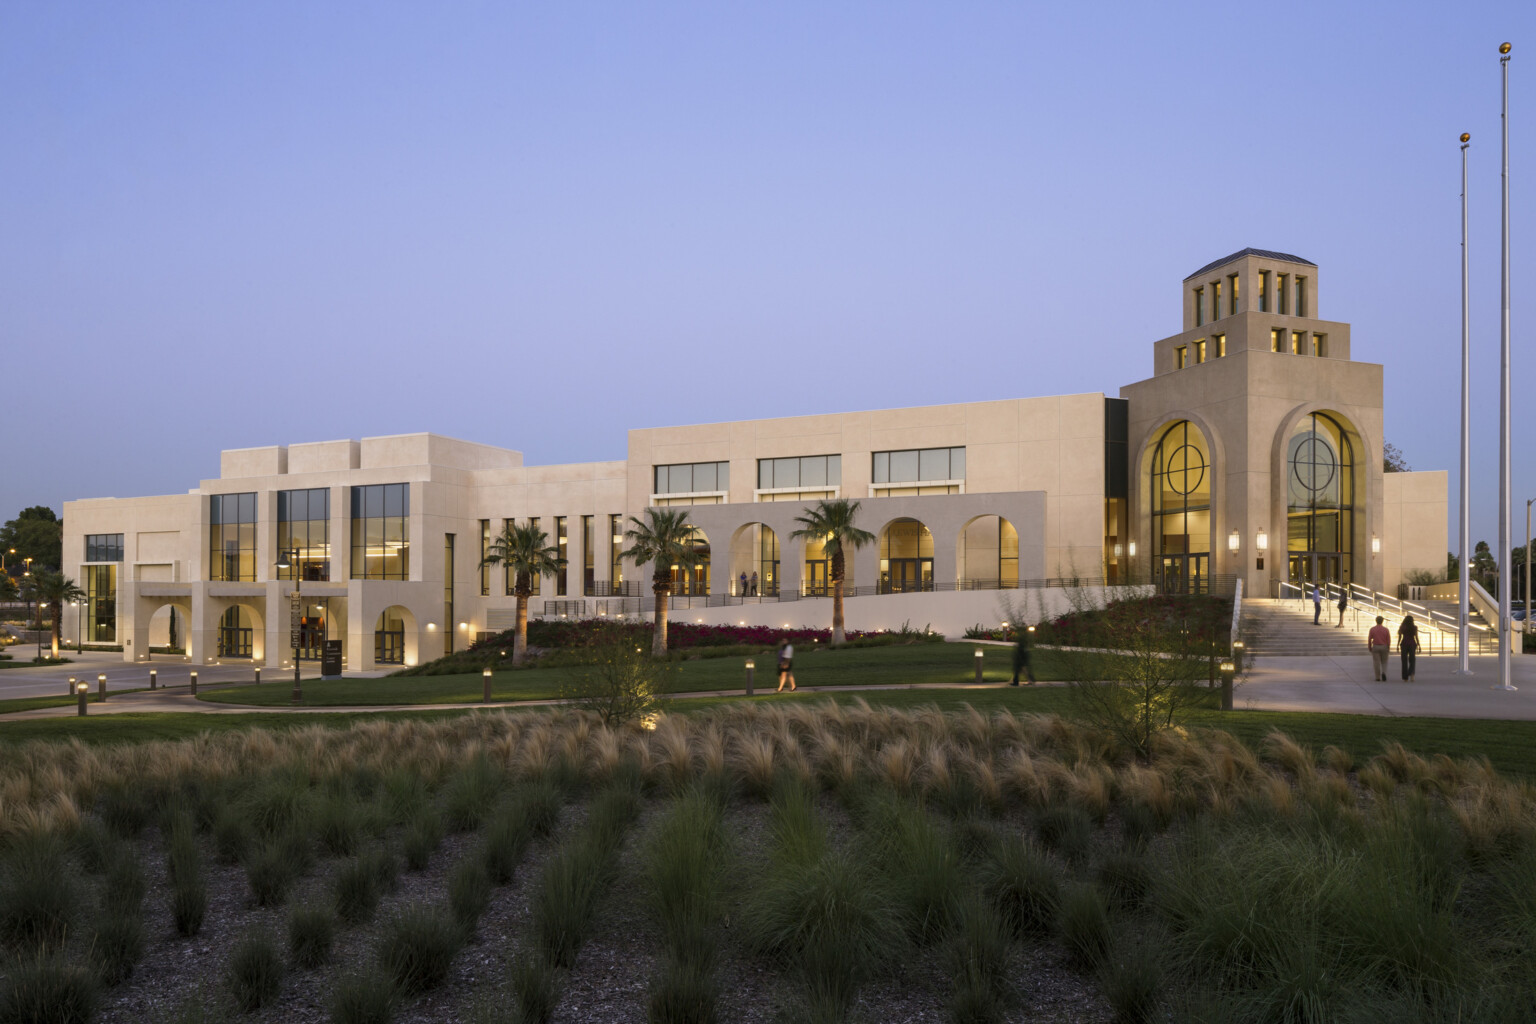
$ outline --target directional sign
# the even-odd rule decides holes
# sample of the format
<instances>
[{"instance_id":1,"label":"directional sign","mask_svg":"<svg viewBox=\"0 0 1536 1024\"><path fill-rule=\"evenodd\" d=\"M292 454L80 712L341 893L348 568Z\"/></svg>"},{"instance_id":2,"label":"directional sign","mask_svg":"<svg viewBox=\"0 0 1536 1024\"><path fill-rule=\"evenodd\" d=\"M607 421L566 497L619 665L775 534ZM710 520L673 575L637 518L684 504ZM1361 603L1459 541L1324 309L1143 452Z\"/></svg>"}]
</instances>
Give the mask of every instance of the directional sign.
<instances>
[{"instance_id":1,"label":"directional sign","mask_svg":"<svg viewBox=\"0 0 1536 1024\"><path fill-rule=\"evenodd\" d=\"M290 647L297 649L301 646L301 631L297 629L292 629L290 636Z\"/></svg>"}]
</instances>

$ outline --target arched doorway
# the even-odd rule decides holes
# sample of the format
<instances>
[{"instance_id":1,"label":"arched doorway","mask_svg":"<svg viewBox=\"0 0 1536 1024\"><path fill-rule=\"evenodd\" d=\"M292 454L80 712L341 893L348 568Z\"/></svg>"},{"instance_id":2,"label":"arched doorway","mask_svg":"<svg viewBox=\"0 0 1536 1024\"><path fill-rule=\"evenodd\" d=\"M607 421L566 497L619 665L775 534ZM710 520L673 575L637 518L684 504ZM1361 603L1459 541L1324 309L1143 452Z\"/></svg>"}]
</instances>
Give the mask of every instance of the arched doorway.
<instances>
[{"instance_id":1,"label":"arched doorway","mask_svg":"<svg viewBox=\"0 0 1536 1024\"><path fill-rule=\"evenodd\" d=\"M375 661L380 664L405 664L407 655L407 641L406 622L410 614L401 606L391 606L380 613L375 625Z\"/></svg>"},{"instance_id":2,"label":"arched doorway","mask_svg":"<svg viewBox=\"0 0 1536 1024\"><path fill-rule=\"evenodd\" d=\"M972 518L961 530L957 545L957 576L961 589L985 589L1014 588L1018 586L1018 535L1016 529L1007 519L997 515L985 515Z\"/></svg>"},{"instance_id":3,"label":"arched doorway","mask_svg":"<svg viewBox=\"0 0 1536 1024\"><path fill-rule=\"evenodd\" d=\"M749 523L738 529L733 537L731 549L729 592L738 597L778 596L780 570L780 553L779 540L774 530L762 523Z\"/></svg>"},{"instance_id":4,"label":"arched doorway","mask_svg":"<svg viewBox=\"0 0 1536 1024\"><path fill-rule=\"evenodd\" d=\"M220 658L250 659L253 655L254 621L249 609L239 605L229 606L220 618L217 633L216 654Z\"/></svg>"},{"instance_id":5,"label":"arched doorway","mask_svg":"<svg viewBox=\"0 0 1536 1024\"><path fill-rule=\"evenodd\" d=\"M694 525L690 533L690 541L698 558L690 570L675 564L670 567L670 575L673 587L673 594L680 596L705 596L709 595L711 548L706 534Z\"/></svg>"},{"instance_id":6,"label":"arched doorway","mask_svg":"<svg viewBox=\"0 0 1536 1024\"><path fill-rule=\"evenodd\" d=\"M921 521L906 517L893 520L882 529L879 539L880 554L879 593L900 593L933 590L933 540L931 532Z\"/></svg>"},{"instance_id":7,"label":"arched doorway","mask_svg":"<svg viewBox=\"0 0 1536 1024\"><path fill-rule=\"evenodd\" d=\"M1302 417L1293 429L1286 445L1287 546L1289 579L1298 582L1330 582L1346 585L1355 578L1353 562L1356 502L1355 475L1355 447L1343 422L1328 413L1314 412Z\"/></svg>"},{"instance_id":8,"label":"arched doorway","mask_svg":"<svg viewBox=\"0 0 1536 1024\"><path fill-rule=\"evenodd\" d=\"M150 614L148 633L148 655L186 655L188 644L188 624L190 620L190 609L175 603L167 603L159 606Z\"/></svg>"},{"instance_id":9,"label":"arched doorway","mask_svg":"<svg viewBox=\"0 0 1536 1024\"><path fill-rule=\"evenodd\" d=\"M1150 521L1152 537L1152 567L1162 589L1173 592L1198 591L1205 587L1210 571L1210 548L1213 478L1209 447L1201 430L1185 419L1167 426L1150 452Z\"/></svg>"}]
</instances>

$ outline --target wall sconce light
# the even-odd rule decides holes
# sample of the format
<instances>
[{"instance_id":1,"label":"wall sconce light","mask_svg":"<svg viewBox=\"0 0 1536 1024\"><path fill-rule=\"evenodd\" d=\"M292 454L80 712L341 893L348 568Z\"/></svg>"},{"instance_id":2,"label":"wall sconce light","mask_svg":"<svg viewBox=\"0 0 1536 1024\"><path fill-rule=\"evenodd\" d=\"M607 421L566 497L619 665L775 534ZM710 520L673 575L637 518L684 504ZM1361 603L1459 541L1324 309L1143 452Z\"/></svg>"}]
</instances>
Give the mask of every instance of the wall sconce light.
<instances>
[{"instance_id":1,"label":"wall sconce light","mask_svg":"<svg viewBox=\"0 0 1536 1024\"><path fill-rule=\"evenodd\" d=\"M460 622L458 627L461 631L468 629L468 622Z\"/></svg>"},{"instance_id":2,"label":"wall sconce light","mask_svg":"<svg viewBox=\"0 0 1536 1024\"><path fill-rule=\"evenodd\" d=\"M1267 544L1268 540L1266 531L1262 528L1257 531L1256 538L1256 547L1258 551L1262 552L1267 550Z\"/></svg>"},{"instance_id":3,"label":"wall sconce light","mask_svg":"<svg viewBox=\"0 0 1536 1024\"><path fill-rule=\"evenodd\" d=\"M1136 542L1133 540L1128 543L1128 553L1130 557L1134 558L1136 554Z\"/></svg>"},{"instance_id":4,"label":"wall sconce light","mask_svg":"<svg viewBox=\"0 0 1536 1024\"><path fill-rule=\"evenodd\" d=\"M426 627L427 631L431 632L436 630L437 626L435 622L427 622Z\"/></svg>"},{"instance_id":5,"label":"wall sconce light","mask_svg":"<svg viewBox=\"0 0 1536 1024\"><path fill-rule=\"evenodd\" d=\"M1379 536L1373 534L1371 545L1373 556L1379 554L1381 549L1380 540Z\"/></svg>"},{"instance_id":6,"label":"wall sconce light","mask_svg":"<svg viewBox=\"0 0 1536 1024\"><path fill-rule=\"evenodd\" d=\"M1240 542L1240 535L1238 529L1233 529L1230 533L1228 539L1228 545L1229 551L1235 554L1239 550Z\"/></svg>"},{"instance_id":7,"label":"wall sconce light","mask_svg":"<svg viewBox=\"0 0 1536 1024\"><path fill-rule=\"evenodd\" d=\"M1116 543L1113 549L1114 556L1118 559L1122 555L1123 545Z\"/></svg>"}]
</instances>

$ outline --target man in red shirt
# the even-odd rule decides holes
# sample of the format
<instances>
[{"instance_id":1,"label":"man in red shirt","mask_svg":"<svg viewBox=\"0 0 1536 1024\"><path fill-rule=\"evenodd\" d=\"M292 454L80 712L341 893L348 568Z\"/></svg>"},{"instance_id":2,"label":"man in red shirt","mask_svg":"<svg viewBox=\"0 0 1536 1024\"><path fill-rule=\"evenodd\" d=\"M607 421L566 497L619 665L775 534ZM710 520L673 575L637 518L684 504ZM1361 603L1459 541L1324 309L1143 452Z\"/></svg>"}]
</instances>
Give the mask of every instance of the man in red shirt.
<instances>
[{"instance_id":1,"label":"man in red shirt","mask_svg":"<svg viewBox=\"0 0 1536 1024\"><path fill-rule=\"evenodd\" d=\"M1375 625L1368 631L1367 642L1373 665L1373 676L1375 681L1386 681L1386 663L1391 645L1391 634L1383 624L1383 616L1377 616Z\"/></svg>"}]
</instances>

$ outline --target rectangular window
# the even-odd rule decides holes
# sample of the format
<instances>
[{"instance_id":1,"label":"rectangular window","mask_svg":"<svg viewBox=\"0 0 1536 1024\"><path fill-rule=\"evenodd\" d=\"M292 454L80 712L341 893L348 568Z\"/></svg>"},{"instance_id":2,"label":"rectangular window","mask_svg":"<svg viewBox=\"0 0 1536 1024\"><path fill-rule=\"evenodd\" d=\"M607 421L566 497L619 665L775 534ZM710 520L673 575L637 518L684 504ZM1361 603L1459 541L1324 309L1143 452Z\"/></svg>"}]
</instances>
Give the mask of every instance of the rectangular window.
<instances>
[{"instance_id":1,"label":"rectangular window","mask_svg":"<svg viewBox=\"0 0 1536 1024\"><path fill-rule=\"evenodd\" d=\"M1211 317L1212 321L1222 318L1222 284L1219 280L1210 283L1211 295L1212 313Z\"/></svg>"},{"instance_id":2,"label":"rectangular window","mask_svg":"<svg viewBox=\"0 0 1536 1024\"><path fill-rule=\"evenodd\" d=\"M1307 278L1303 276L1297 276L1295 280L1295 308L1297 317L1307 317L1307 295L1306 290Z\"/></svg>"},{"instance_id":3,"label":"rectangular window","mask_svg":"<svg viewBox=\"0 0 1536 1024\"><path fill-rule=\"evenodd\" d=\"M594 596L596 592L595 582L595 556L594 515L583 515L581 519L583 558L583 596Z\"/></svg>"},{"instance_id":4,"label":"rectangular window","mask_svg":"<svg viewBox=\"0 0 1536 1024\"><path fill-rule=\"evenodd\" d=\"M510 565L504 560L501 564L503 575L503 592L505 596L514 596L515 588L515 580ZM504 518L501 537L505 535L515 524L515 519Z\"/></svg>"},{"instance_id":5,"label":"rectangular window","mask_svg":"<svg viewBox=\"0 0 1536 1024\"><path fill-rule=\"evenodd\" d=\"M1176 369L1182 369L1186 367L1187 363L1187 346L1179 346L1175 348L1175 359Z\"/></svg>"},{"instance_id":6,"label":"rectangular window","mask_svg":"<svg viewBox=\"0 0 1536 1024\"><path fill-rule=\"evenodd\" d=\"M480 584L480 594L487 597L490 592L490 566L485 563L485 559L489 553L491 541L490 520L484 518L480 521L480 553L481 563L479 568Z\"/></svg>"},{"instance_id":7,"label":"rectangular window","mask_svg":"<svg viewBox=\"0 0 1536 1024\"><path fill-rule=\"evenodd\" d=\"M1206 356L1206 343L1205 339L1199 339L1194 342L1194 360L1196 364L1204 363Z\"/></svg>"},{"instance_id":8,"label":"rectangular window","mask_svg":"<svg viewBox=\"0 0 1536 1024\"><path fill-rule=\"evenodd\" d=\"M278 520L277 553L279 562L288 562L287 568L278 565L278 579L294 579L296 574L304 581L329 581L329 555L330 493L328 488L278 491Z\"/></svg>"},{"instance_id":9,"label":"rectangular window","mask_svg":"<svg viewBox=\"0 0 1536 1024\"><path fill-rule=\"evenodd\" d=\"M83 566L86 597L86 606L84 614L84 641L90 643L116 643L115 616L115 604L118 566L113 564Z\"/></svg>"},{"instance_id":10,"label":"rectangular window","mask_svg":"<svg viewBox=\"0 0 1536 1024\"><path fill-rule=\"evenodd\" d=\"M541 593L541 586L543 578L541 574L534 574L530 581L530 594L538 597ZM539 529L541 521L539 517L530 517L529 522L535 530Z\"/></svg>"},{"instance_id":11,"label":"rectangular window","mask_svg":"<svg viewBox=\"0 0 1536 1024\"><path fill-rule=\"evenodd\" d=\"M215 495L210 497L209 581L256 581L256 533L257 525L256 492Z\"/></svg>"},{"instance_id":12,"label":"rectangular window","mask_svg":"<svg viewBox=\"0 0 1536 1024\"><path fill-rule=\"evenodd\" d=\"M455 557L455 534L444 534L444 654L454 653L454 642L457 626L454 607Z\"/></svg>"},{"instance_id":13,"label":"rectangular window","mask_svg":"<svg viewBox=\"0 0 1536 1024\"><path fill-rule=\"evenodd\" d=\"M567 516L558 516L554 518L555 526L555 545L560 559L565 560L568 556ZM556 596L567 596L567 569L563 566L555 578Z\"/></svg>"},{"instance_id":14,"label":"rectangular window","mask_svg":"<svg viewBox=\"0 0 1536 1024\"><path fill-rule=\"evenodd\" d=\"M1314 333L1313 339L1315 354L1320 357L1327 357L1328 353L1327 348L1327 334L1323 333Z\"/></svg>"},{"instance_id":15,"label":"rectangular window","mask_svg":"<svg viewBox=\"0 0 1536 1024\"><path fill-rule=\"evenodd\" d=\"M1293 354L1306 354L1306 349L1307 337L1306 332L1298 331L1293 331L1291 334L1291 350Z\"/></svg>"},{"instance_id":16,"label":"rectangular window","mask_svg":"<svg viewBox=\"0 0 1536 1024\"><path fill-rule=\"evenodd\" d=\"M1225 333L1212 335L1212 339L1214 350L1214 358L1220 358L1226 356L1226 342Z\"/></svg>"},{"instance_id":17,"label":"rectangular window","mask_svg":"<svg viewBox=\"0 0 1536 1024\"><path fill-rule=\"evenodd\" d=\"M123 534L85 535L85 562L123 562Z\"/></svg>"},{"instance_id":18,"label":"rectangular window","mask_svg":"<svg viewBox=\"0 0 1536 1024\"><path fill-rule=\"evenodd\" d=\"M1235 273L1228 276L1229 294L1229 300L1228 309L1229 315L1234 315L1240 312L1239 293L1239 275Z\"/></svg>"},{"instance_id":19,"label":"rectangular window","mask_svg":"<svg viewBox=\"0 0 1536 1024\"><path fill-rule=\"evenodd\" d=\"M1203 324L1204 320L1204 288L1196 288L1193 290L1194 310L1194 320L1195 326L1199 326Z\"/></svg>"},{"instance_id":20,"label":"rectangular window","mask_svg":"<svg viewBox=\"0 0 1536 1024\"><path fill-rule=\"evenodd\" d=\"M351 487L351 578L405 580L409 578L409 483L357 486Z\"/></svg>"},{"instance_id":21,"label":"rectangular window","mask_svg":"<svg viewBox=\"0 0 1536 1024\"><path fill-rule=\"evenodd\" d=\"M725 491L729 489L729 462L705 462L701 463L659 465L653 467L654 494L678 494Z\"/></svg>"},{"instance_id":22,"label":"rectangular window","mask_svg":"<svg viewBox=\"0 0 1536 1024\"><path fill-rule=\"evenodd\" d=\"M1271 328L1271 351L1278 353L1285 351L1284 345L1285 333L1282 329L1276 328Z\"/></svg>"},{"instance_id":23,"label":"rectangular window","mask_svg":"<svg viewBox=\"0 0 1536 1024\"><path fill-rule=\"evenodd\" d=\"M878 452L873 453L872 480L874 484L959 481L965 479L965 447Z\"/></svg>"},{"instance_id":24,"label":"rectangular window","mask_svg":"<svg viewBox=\"0 0 1536 1024\"><path fill-rule=\"evenodd\" d=\"M1289 274L1277 274L1277 295L1278 305L1277 312L1283 315L1288 315L1288 304Z\"/></svg>"},{"instance_id":25,"label":"rectangular window","mask_svg":"<svg viewBox=\"0 0 1536 1024\"><path fill-rule=\"evenodd\" d=\"M610 553L610 582L613 592L617 593L621 590L623 579L622 565L620 555L623 548L623 530L621 514L609 514Z\"/></svg>"},{"instance_id":26,"label":"rectangular window","mask_svg":"<svg viewBox=\"0 0 1536 1024\"><path fill-rule=\"evenodd\" d=\"M1259 312L1269 312L1270 278L1271 271L1263 270L1259 272Z\"/></svg>"},{"instance_id":27,"label":"rectangular window","mask_svg":"<svg viewBox=\"0 0 1536 1024\"><path fill-rule=\"evenodd\" d=\"M841 455L820 455L758 460L757 487L761 490L806 487L810 488L839 486L841 481Z\"/></svg>"}]
</instances>

